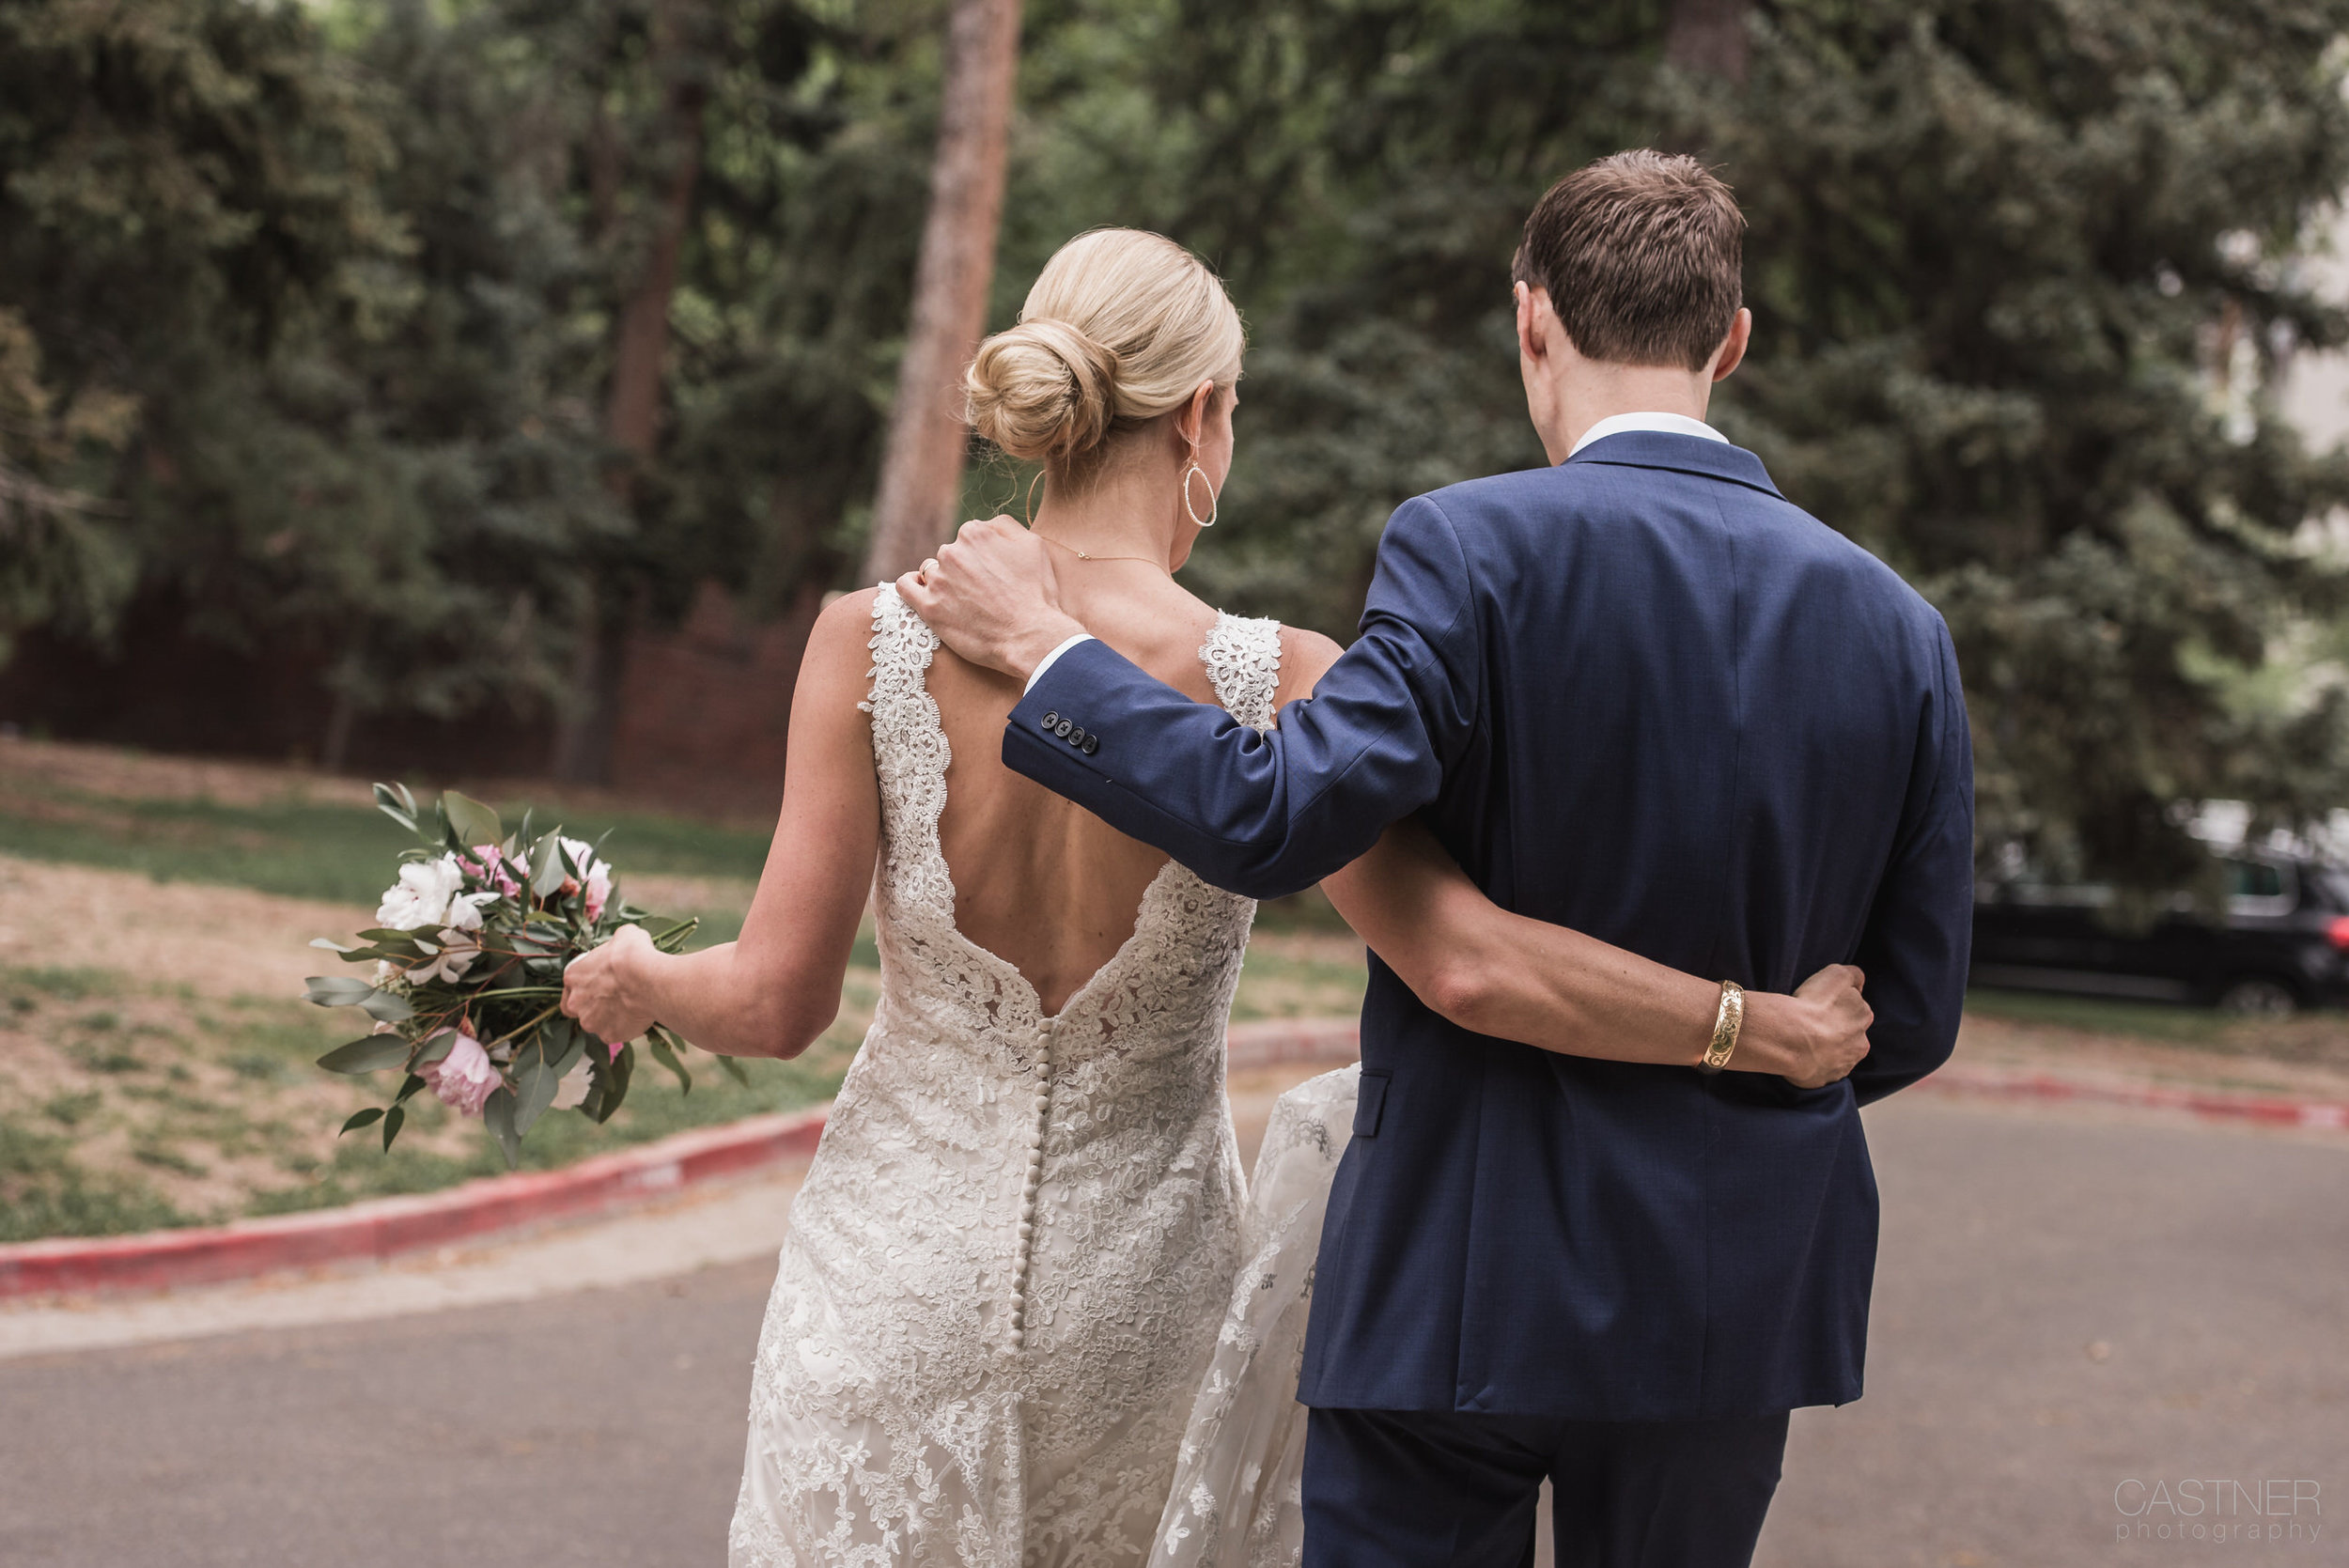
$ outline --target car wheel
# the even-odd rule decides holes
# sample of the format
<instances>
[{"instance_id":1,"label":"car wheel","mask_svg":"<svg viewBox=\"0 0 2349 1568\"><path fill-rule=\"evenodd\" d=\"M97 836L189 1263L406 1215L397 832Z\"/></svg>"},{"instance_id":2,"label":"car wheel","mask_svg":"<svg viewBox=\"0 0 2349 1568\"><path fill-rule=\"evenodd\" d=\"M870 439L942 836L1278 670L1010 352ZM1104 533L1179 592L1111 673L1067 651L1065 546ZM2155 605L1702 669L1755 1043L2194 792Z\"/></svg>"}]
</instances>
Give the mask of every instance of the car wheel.
<instances>
[{"instance_id":1,"label":"car wheel","mask_svg":"<svg viewBox=\"0 0 2349 1568\"><path fill-rule=\"evenodd\" d=\"M2237 979L2229 983L2218 997L2217 1004L2220 1012L2243 1017L2276 1018L2288 1017L2297 1010L2298 999L2293 987L2284 982L2268 977L2253 976Z\"/></svg>"}]
</instances>

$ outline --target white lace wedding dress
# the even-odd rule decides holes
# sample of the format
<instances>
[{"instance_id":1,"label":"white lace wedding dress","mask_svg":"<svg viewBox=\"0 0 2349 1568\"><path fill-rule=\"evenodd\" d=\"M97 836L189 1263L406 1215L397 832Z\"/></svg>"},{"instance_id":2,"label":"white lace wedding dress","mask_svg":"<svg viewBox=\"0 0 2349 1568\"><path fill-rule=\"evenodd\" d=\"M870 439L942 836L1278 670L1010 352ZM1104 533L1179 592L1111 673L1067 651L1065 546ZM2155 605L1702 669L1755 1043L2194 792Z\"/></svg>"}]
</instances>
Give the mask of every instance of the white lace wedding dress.
<instances>
[{"instance_id":1,"label":"white lace wedding dress","mask_svg":"<svg viewBox=\"0 0 2349 1568\"><path fill-rule=\"evenodd\" d=\"M1170 862L1145 890L1132 937L1053 1017L1017 968L962 937L939 835L950 751L925 679L937 639L886 585L875 604L870 712L884 823L877 901L883 994L795 1204L754 1364L745 1469L729 1540L732 1568L824 1564L1034 1568L1294 1562L1297 1358L1328 1176L1352 1111L1350 1069L1285 1096L1258 1168L1276 1207L1247 1212L1225 1094L1224 1027L1255 907ZM1277 625L1221 615L1201 654L1220 701L1244 723L1270 724L1280 660Z\"/></svg>"}]
</instances>

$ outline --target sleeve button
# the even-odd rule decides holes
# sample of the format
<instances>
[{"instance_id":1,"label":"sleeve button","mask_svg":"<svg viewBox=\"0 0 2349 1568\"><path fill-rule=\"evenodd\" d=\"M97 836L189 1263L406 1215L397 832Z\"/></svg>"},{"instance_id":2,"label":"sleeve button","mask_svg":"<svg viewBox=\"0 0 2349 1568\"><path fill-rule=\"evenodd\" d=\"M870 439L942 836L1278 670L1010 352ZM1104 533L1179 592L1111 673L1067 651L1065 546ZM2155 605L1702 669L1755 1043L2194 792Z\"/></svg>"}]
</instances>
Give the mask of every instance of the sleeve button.
<instances>
[{"instance_id":1,"label":"sleeve button","mask_svg":"<svg viewBox=\"0 0 2349 1568\"><path fill-rule=\"evenodd\" d=\"M1098 737L1095 735L1087 735L1081 745L1082 753L1089 756L1097 753L1100 744Z\"/></svg>"},{"instance_id":2,"label":"sleeve button","mask_svg":"<svg viewBox=\"0 0 2349 1568\"><path fill-rule=\"evenodd\" d=\"M1053 731L1060 721L1056 710L1050 710L1044 715L1041 723L1041 728L1047 731Z\"/></svg>"},{"instance_id":3,"label":"sleeve button","mask_svg":"<svg viewBox=\"0 0 2349 1568\"><path fill-rule=\"evenodd\" d=\"M1059 737L1065 738L1068 737L1076 727L1072 721L1064 718L1059 720L1054 727L1054 733Z\"/></svg>"}]
</instances>

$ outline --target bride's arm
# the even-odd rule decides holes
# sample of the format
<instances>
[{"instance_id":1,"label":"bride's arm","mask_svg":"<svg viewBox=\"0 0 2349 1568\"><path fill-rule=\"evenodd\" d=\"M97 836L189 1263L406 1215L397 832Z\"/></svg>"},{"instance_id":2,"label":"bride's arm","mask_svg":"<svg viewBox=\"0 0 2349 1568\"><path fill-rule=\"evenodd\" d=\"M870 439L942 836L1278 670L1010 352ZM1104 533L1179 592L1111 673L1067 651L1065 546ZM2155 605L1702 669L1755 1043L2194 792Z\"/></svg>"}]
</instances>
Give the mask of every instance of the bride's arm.
<instances>
[{"instance_id":1,"label":"bride's arm","mask_svg":"<svg viewBox=\"0 0 2349 1568\"><path fill-rule=\"evenodd\" d=\"M1710 1042L1720 995L1718 980L1689 975L1568 928L1502 910L1477 888L1423 825L1408 821L1391 826L1369 852L1321 884L1338 912L1424 1003L1463 1029L1565 1054L1625 1062L1694 1066ZM1872 1013L1862 998L1860 970L1833 965L1812 977L1793 995L1747 991L1744 1022L1728 1070L1776 1074L1809 1088L1840 1079L1866 1054ZM1340 650L1330 639L1291 629L1283 632L1282 704L1307 695Z\"/></svg>"},{"instance_id":2,"label":"bride's arm","mask_svg":"<svg viewBox=\"0 0 2349 1568\"><path fill-rule=\"evenodd\" d=\"M822 613L810 637L792 701L784 798L779 821L754 901L738 940L676 957L659 953L636 926L572 964L567 972L564 1009L600 1039L633 1039L656 1019L702 1048L734 1056L796 1057L817 1039L837 1017L843 978L873 879L880 815L868 718L858 706L866 697L873 593L846 595Z\"/></svg>"}]
</instances>

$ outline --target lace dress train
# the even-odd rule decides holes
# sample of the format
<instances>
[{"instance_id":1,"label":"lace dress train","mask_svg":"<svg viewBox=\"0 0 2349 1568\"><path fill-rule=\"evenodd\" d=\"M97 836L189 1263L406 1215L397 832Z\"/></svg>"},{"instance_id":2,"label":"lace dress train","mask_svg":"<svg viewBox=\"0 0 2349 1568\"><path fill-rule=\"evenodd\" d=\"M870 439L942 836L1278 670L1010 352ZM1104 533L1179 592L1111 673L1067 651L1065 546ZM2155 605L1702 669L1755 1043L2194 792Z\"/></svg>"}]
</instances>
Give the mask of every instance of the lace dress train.
<instances>
[{"instance_id":1,"label":"lace dress train","mask_svg":"<svg viewBox=\"0 0 2349 1568\"><path fill-rule=\"evenodd\" d=\"M1148 1568L1293 1568L1301 1559L1303 1530L1299 1492L1307 1412L1296 1402L1314 1275L1332 1179L1352 1132L1360 1067L1351 1065L1299 1084L1277 1101L1256 1164L1244 1232L1244 1254L1212 1362L1198 1389Z\"/></svg>"}]
</instances>

